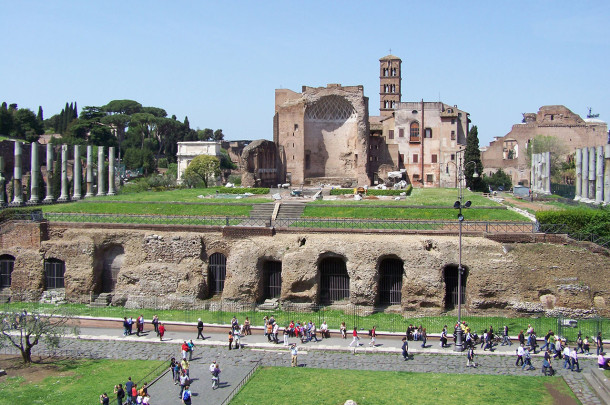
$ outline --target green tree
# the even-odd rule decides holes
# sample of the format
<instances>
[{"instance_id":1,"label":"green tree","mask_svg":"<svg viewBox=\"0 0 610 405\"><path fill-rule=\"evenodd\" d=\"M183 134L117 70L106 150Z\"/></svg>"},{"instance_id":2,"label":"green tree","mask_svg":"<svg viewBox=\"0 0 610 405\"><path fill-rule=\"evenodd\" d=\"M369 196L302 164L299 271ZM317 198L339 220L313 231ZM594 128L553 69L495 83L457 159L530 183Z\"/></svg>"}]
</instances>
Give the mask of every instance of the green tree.
<instances>
[{"instance_id":1,"label":"green tree","mask_svg":"<svg viewBox=\"0 0 610 405\"><path fill-rule=\"evenodd\" d=\"M39 106L37 117L38 120L42 122L44 121L43 115L43 111L42 106Z\"/></svg>"},{"instance_id":2,"label":"green tree","mask_svg":"<svg viewBox=\"0 0 610 405\"><path fill-rule=\"evenodd\" d=\"M231 160L227 150L221 148L220 153L220 167L221 169L225 169L232 170L237 168L237 165Z\"/></svg>"},{"instance_id":3,"label":"green tree","mask_svg":"<svg viewBox=\"0 0 610 405\"><path fill-rule=\"evenodd\" d=\"M467 142L464 154L464 169L466 185L471 191L487 191L482 177L483 169L484 169L481 160L478 136L478 131L477 126L473 126L470 130L467 137ZM475 170L476 166L476 171L479 175L477 178L473 177ZM475 162L475 164L469 163L471 162Z\"/></svg>"},{"instance_id":4,"label":"green tree","mask_svg":"<svg viewBox=\"0 0 610 405\"><path fill-rule=\"evenodd\" d=\"M532 154L550 152L551 158L551 173L552 181L556 183L564 182L560 179L563 177L562 165L565 161L566 148L562 142L557 137L551 136L537 135L527 144L527 158L528 166L531 166L531 160Z\"/></svg>"},{"instance_id":5,"label":"green tree","mask_svg":"<svg viewBox=\"0 0 610 405\"><path fill-rule=\"evenodd\" d=\"M9 112L8 107L6 102L3 102L0 107L0 135L7 135L7 136L11 133L13 125L13 118L11 113Z\"/></svg>"},{"instance_id":6,"label":"green tree","mask_svg":"<svg viewBox=\"0 0 610 405\"><path fill-rule=\"evenodd\" d=\"M501 186L504 190L508 191L512 186L512 181L511 177L500 168L494 173L488 177L483 177L488 186L492 188L493 190L497 190Z\"/></svg>"},{"instance_id":7,"label":"green tree","mask_svg":"<svg viewBox=\"0 0 610 405\"><path fill-rule=\"evenodd\" d=\"M209 128L205 128L205 129L197 131L197 137L199 141L208 141L214 139L214 132L213 130Z\"/></svg>"},{"instance_id":8,"label":"green tree","mask_svg":"<svg viewBox=\"0 0 610 405\"><path fill-rule=\"evenodd\" d=\"M30 109L20 109L13 113L13 125L11 135L17 138L24 139L29 142L36 141L40 135L44 133L44 128L42 123Z\"/></svg>"},{"instance_id":9,"label":"green tree","mask_svg":"<svg viewBox=\"0 0 610 405\"><path fill-rule=\"evenodd\" d=\"M220 141L224 139L224 135L222 131L222 129L218 129L214 131L214 135L213 139L216 141Z\"/></svg>"},{"instance_id":10,"label":"green tree","mask_svg":"<svg viewBox=\"0 0 610 405\"><path fill-rule=\"evenodd\" d=\"M53 166L54 170L53 171L51 180L52 184L52 194L55 201L59 198L61 191L61 150L56 149L53 154L55 158L54 164ZM59 156L58 154L59 151Z\"/></svg>"},{"instance_id":11,"label":"green tree","mask_svg":"<svg viewBox=\"0 0 610 405\"><path fill-rule=\"evenodd\" d=\"M220 175L220 161L216 156L202 155L198 155L193 159L184 172L185 177L189 178L191 177L197 179L204 184L204 187L207 188L210 181L214 181L214 179Z\"/></svg>"}]
</instances>

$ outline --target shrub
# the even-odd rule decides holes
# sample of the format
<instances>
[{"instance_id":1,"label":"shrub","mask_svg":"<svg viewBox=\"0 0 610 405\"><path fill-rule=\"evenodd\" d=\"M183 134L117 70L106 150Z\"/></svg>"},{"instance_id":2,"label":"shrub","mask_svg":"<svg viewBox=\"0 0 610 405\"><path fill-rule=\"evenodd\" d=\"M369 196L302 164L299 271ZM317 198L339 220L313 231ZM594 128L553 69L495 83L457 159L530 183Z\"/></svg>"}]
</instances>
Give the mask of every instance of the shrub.
<instances>
[{"instance_id":1,"label":"shrub","mask_svg":"<svg viewBox=\"0 0 610 405\"><path fill-rule=\"evenodd\" d=\"M409 185L406 189L400 189L396 190L392 189L387 189L383 190L377 189L373 189L369 188L366 193L367 195L378 196L399 196L404 192L408 197L410 195L413 189L413 185ZM330 191L330 195L354 195L354 188L349 189L333 189Z\"/></svg>"},{"instance_id":2,"label":"shrub","mask_svg":"<svg viewBox=\"0 0 610 405\"><path fill-rule=\"evenodd\" d=\"M168 159L166 158L159 158L157 165L158 168L168 168Z\"/></svg>"},{"instance_id":3,"label":"shrub","mask_svg":"<svg viewBox=\"0 0 610 405\"><path fill-rule=\"evenodd\" d=\"M232 183L237 186L240 186L241 184L241 176L239 175L230 175L228 179L228 182Z\"/></svg>"},{"instance_id":4,"label":"shrub","mask_svg":"<svg viewBox=\"0 0 610 405\"><path fill-rule=\"evenodd\" d=\"M536 213L536 218L541 225L552 224L565 224L567 228L567 233L592 233L605 238L610 237L610 209L606 208L595 209L579 208L571 209L557 211L540 211Z\"/></svg>"},{"instance_id":5,"label":"shrub","mask_svg":"<svg viewBox=\"0 0 610 405\"><path fill-rule=\"evenodd\" d=\"M269 192L269 188L232 188L222 187L219 189L219 193L228 194L239 194L250 193L258 195L262 195L270 193Z\"/></svg>"}]
</instances>

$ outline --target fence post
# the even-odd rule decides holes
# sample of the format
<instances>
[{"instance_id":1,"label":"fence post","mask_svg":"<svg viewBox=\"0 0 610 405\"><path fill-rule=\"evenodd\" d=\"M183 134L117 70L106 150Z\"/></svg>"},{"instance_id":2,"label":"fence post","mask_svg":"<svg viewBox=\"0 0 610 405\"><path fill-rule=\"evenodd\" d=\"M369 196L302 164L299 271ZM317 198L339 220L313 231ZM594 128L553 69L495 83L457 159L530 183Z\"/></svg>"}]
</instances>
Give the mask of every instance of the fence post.
<instances>
[{"instance_id":1,"label":"fence post","mask_svg":"<svg viewBox=\"0 0 610 405\"><path fill-rule=\"evenodd\" d=\"M225 225L228 226L229 226L229 217L227 216L225 220Z\"/></svg>"}]
</instances>

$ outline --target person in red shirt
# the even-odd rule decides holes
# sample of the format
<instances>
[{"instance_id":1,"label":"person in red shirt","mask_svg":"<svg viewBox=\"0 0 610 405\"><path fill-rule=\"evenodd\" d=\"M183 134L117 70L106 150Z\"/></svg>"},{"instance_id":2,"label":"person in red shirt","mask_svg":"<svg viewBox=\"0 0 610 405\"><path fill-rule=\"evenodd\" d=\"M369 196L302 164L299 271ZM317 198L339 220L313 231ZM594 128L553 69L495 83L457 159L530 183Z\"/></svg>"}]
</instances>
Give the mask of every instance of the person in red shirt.
<instances>
[{"instance_id":1,"label":"person in red shirt","mask_svg":"<svg viewBox=\"0 0 610 405\"><path fill-rule=\"evenodd\" d=\"M351 343L350 343L348 347L352 347L355 343L356 348L357 347L359 346L358 340L359 341L358 333L356 327L354 327L353 332L353 339Z\"/></svg>"},{"instance_id":2,"label":"person in red shirt","mask_svg":"<svg viewBox=\"0 0 610 405\"><path fill-rule=\"evenodd\" d=\"M161 342L163 339L164 334L166 329L165 328L164 324L161 323L158 327L158 331Z\"/></svg>"},{"instance_id":3,"label":"person in red shirt","mask_svg":"<svg viewBox=\"0 0 610 405\"><path fill-rule=\"evenodd\" d=\"M188 345L186 341L185 340L181 347L182 357L185 361L186 360L188 351L189 349Z\"/></svg>"}]
</instances>

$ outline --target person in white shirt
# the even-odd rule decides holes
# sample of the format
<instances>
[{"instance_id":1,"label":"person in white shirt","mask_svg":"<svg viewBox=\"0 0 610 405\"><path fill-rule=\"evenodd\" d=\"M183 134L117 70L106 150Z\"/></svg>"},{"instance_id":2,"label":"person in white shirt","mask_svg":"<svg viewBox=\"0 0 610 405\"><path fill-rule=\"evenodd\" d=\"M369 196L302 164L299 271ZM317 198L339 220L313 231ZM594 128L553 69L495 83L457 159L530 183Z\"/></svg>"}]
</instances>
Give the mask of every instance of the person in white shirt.
<instances>
[{"instance_id":1,"label":"person in white shirt","mask_svg":"<svg viewBox=\"0 0 610 405\"><path fill-rule=\"evenodd\" d=\"M566 344L564 348L562 353L564 357L564 364L563 369L567 368L571 369L571 363L570 350L568 345Z\"/></svg>"},{"instance_id":2,"label":"person in white shirt","mask_svg":"<svg viewBox=\"0 0 610 405\"><path fill-rule=\"evenodd\" d=\"M273 326L273 340L275 344L279 343L278 339L279 327L279 326L276 321Z\"/></svg>"},{"instance_id":3,"label":"person in white shirt","mask_svg":"<svg viewBox=\"0 0 610 405\"><path fill-rule=\"evenodd\" d=\"M577 353L577 349L576 348L570 351L571 365L571 371L574 371L574 367L576 367L576 371L578 372L580 371L578 357Z\"/></svg>"},{"instance_id":4,"label":"person in white shirt","mask_svg":"<svg viewBox=\"0 0 610 405\"><path fill-rule=\"evenodd\" d=\"M214 370L216 366L216 361L214 361L210 364L209 369L209 370L211 374Z\"/></svg>"},{"instance_id":5,"label":"person in white shirt","mask_svg":"<svg viewBox=\"0 0 610 405\"><path fill-rule=\"evenodd\" d=\"M327 337L328 330L328 326L325 320L321 325L320 327L321 335L323 339Z\"/></svg>"},{"instance_id":6,"label":"person in white shirt","mask_svg":"<svg viewBox=\"0 0 610 405\"><path fill-rule=\"evenodd\" d=\"M515 365L518 366L522 365L524 364L523 357L525 353L523 344L521 344L517 349L517 360Z\"/></svg>"}]
</instances>

